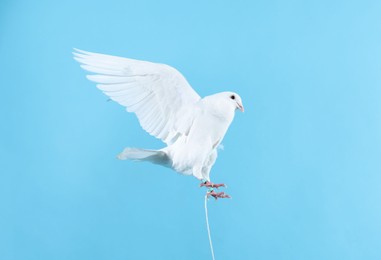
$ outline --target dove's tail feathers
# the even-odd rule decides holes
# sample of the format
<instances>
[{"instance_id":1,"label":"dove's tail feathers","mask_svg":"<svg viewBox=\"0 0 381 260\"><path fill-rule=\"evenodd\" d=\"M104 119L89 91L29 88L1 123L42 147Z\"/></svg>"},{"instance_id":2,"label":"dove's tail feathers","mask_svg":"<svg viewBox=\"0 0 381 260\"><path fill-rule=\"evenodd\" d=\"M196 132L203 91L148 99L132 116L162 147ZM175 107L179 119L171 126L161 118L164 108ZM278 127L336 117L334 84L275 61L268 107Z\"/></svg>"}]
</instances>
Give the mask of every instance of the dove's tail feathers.
<instances>
[{"instance_id":1,"label":"dove's tail feathers","mask_svg":"<svg viewBox=\"0 0 381 260\"><path fill-rule=\"evenodd\" d=\"M135 148L125 148L122 153L121 153L116 157L121 160L147 161L156 164L169 167L170 165L170 160L168 156L164 151L156 150L150 150Z\"/></svg>"}]
</instances>

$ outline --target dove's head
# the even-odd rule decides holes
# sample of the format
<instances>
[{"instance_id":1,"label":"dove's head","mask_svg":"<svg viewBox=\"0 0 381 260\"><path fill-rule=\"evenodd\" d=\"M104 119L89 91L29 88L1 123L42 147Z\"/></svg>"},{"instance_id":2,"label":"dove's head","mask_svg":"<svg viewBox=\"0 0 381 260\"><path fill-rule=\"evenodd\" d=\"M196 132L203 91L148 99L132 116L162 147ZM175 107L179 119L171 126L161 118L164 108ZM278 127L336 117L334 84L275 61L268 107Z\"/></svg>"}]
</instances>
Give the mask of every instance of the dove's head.
<instances>
[{"instance_id":1,"label":"dove's head","mask_svg":"<svg viewBox=\"0 0 381 260\"><path fill-rule=\"evenodd\" d=\"M242 111L243 113L244 109L242 103L241 97L237 94L233 92L221 92L213 95L209 96L208 96L203 99L204 103L208 107L209 111L213 111L213 113L221 115L223 117L227 117L231 119L233 119L235 113L234 112L238 109Z\"/></svg>"},{"instance_id":2,"label":"dove's head","mask_svg":"<svg viewBox=\"0 0 381 260\"><path fill-rule=\"evenodd\" d=\"M241 97L237 94L233 92L225 92L227 97L228 98L230 103L236 108L234 109L238 109L242 112L244 112L244 106L243 108Z\"/></svg>"}]
</instances>

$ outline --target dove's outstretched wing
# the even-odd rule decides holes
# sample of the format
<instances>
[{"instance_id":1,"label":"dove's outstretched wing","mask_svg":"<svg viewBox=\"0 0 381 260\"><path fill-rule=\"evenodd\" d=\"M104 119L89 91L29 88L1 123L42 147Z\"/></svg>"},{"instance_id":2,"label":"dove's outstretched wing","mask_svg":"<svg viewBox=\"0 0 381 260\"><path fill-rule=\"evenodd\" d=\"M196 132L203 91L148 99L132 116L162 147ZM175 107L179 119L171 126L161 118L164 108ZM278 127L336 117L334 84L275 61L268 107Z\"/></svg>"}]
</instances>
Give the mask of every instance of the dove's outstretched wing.
<instances>
[{"instance_id":1,"label":"dove's outstretched wing","mask_svg":"<svg viewBox=\"0 0 381 260\"><path fill-rule=\"evenodd\" d=\"M93 53L75 49L74 55L76 60L82 64L81 67L86 70L95 74L87 76L89 80L98 83L97 87L113 100L126 107L128 112L132 112L136 114L143 129L152 135L162 140L168 144L172 143L178 136L187 132L191 126L196 102L200 100L200 96L195 92L180 72L168 65L136 60L101 54Z\"/></svg>"}]
</instances>

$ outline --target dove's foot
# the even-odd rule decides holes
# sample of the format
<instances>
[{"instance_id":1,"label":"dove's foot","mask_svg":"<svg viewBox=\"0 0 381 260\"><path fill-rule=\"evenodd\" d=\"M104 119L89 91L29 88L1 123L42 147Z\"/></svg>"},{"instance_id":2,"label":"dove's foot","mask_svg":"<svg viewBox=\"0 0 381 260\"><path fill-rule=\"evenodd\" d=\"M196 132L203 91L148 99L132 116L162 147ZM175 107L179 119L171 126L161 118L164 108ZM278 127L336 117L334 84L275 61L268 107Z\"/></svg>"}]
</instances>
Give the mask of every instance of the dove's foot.
<instances>
[{"instance_id":1,"label":"dove's foot","mask_svg":"<svg viewBox=\"0 0 381 260\"><path fill-rule=\"evenodd\" d=\"M217 188L221 187L226 187L226 185L224 184L215 184L208 181L204 181L206 182L202 182L200 185L200 187L215 188L219 189Z\"/></svg>"},{"instance_id":2,"label":"dove's foot","mask_svg":"<svg viewBox=\"0 0 381 260\"><path fill-rule=\"evenodd\" d=\"M220 192L216 193L216 192L212 190L212 191L207 192L207 196L208 198L212 196L213 197L214 197L216 201L219 198L232 198L229 195L223 192Z\"/></svg>"}]
</instances>

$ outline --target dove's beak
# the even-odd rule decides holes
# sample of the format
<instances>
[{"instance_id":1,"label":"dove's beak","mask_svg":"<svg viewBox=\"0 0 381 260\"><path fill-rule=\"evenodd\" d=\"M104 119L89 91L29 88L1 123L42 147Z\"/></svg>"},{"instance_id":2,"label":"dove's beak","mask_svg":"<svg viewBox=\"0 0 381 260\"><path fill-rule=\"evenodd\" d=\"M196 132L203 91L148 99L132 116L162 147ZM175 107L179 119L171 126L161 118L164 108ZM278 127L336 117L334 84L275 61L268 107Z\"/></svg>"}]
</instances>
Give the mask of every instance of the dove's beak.
<instances>
[{"instance_id":1,"label":"dove's beak","mask_svg":"<svg viewBox=\"0 0 381 260\"><path fill-rule=\"evenodd\" d=\"M242 104L238 104L238 109L242 112L244 112L244 108Z\"/></svg>"}]
</instances>

